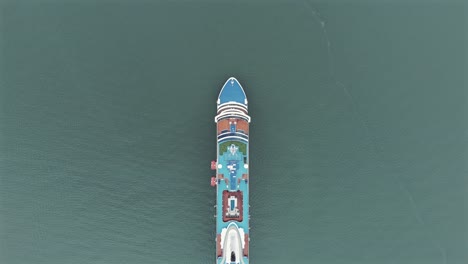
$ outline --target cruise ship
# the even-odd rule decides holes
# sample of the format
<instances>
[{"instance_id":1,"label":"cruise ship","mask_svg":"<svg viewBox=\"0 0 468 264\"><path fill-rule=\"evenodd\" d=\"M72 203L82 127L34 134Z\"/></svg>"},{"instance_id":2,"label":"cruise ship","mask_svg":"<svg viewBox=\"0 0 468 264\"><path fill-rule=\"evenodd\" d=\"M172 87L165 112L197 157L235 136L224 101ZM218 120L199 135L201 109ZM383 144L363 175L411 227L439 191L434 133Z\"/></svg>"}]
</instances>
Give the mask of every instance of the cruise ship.
<instances>
[{"instance_id":1,"label":"cruise ship","mask_svg":"<svg viewBox=\"0 0 468 264\"><path fill-rule=\"evenodd\" d=\"M215 120L217 127L217 159L211 162L211 169L216 171L216 176L211 178L211 185L216 188L216 241L216 264L249 264L249 222L250 218L249 209L249 126L251 119L248 113L248 103L246 95L239 81L232 76L224 83L217 100L217 113Z\"/></svg>"}]
</instances>

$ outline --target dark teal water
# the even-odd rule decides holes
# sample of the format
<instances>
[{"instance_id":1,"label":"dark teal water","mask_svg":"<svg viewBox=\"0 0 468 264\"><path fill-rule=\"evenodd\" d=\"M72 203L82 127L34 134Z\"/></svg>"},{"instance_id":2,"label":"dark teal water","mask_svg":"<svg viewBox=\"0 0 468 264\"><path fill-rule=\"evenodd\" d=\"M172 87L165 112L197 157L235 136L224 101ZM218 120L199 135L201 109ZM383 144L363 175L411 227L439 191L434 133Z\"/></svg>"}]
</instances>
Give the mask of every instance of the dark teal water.
<instances>
[{"instance_id":1,"label":"dark teal water","mask_svg":"<svg viewBox=\"0 0 468 264\"><path fill-rule=\"evenodd\" d=\"M215 100L221 86L228 77L236 76L246 89L253 121L251 125L251 263L299 263L344 264L354 263L455 264L468 262L467 165L468 158L467 87L467 4L463 2L385 1L376 2L230 1L106 1L99 4L81 1L35 3L31 1L1 2L0 7L0 264L214 263L215 246L214 191L209 185L211 173L208 163L215 157Z\"/></svg>"}]
</instances>

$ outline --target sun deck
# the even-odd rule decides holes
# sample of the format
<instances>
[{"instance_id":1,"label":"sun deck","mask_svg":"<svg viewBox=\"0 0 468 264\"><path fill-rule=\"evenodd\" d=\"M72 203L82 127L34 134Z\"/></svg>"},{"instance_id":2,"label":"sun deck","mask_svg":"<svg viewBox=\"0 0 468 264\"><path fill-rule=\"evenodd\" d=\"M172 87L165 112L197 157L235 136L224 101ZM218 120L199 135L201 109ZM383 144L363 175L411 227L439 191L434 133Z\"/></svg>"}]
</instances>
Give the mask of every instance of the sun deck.
<instances>
[{"instance_id":1,"label":"sun deck","mask_svg":"<svg viewBox=\"0 0 468 264\"><path fill-rule=\"evenodd\" d=\"M230 223L235 223L238 230L242 232L243 247L242 252L242 263L249 264L248 257L249 221L249 206L248 177L249 173L248 164L248 143L232 140L219 143L219 152L217 166L217 175L216 179L217 183L217 234L221 234L227 229ZM220 255L224 246L221 242L222 235L217 238L217 247L218 263L225 263Z\"/></svg>"},{"instance_id":2,"label":"sun deck","mask_svg":"<svg viewBox=\"0 0 468 264\"><path fill-rule=\"evenodd\" d=\"M217 214L223 217L226 211L221 210L227 210L222 203L223 199L223 193L232 192L233 194L241 191L242 195L234 194L242 200L242 211L243 215L248 217L241 218L241 221L237 225L242 228L248 229L248 218L249 213L248 206L248 200L249 196L248 189L248 172L247 155L239 151L240 147L246 152L248 145L242 142L230 141L226 144L220 143L219 146L228 145L223 153L221 148L219 157L218 155L217 181L218 191L217 195L218 205L218 210ZM217 233L220 233L222 228L224 227L222 217L218 217L218 224Z\"/></svg>"}]
</instances>

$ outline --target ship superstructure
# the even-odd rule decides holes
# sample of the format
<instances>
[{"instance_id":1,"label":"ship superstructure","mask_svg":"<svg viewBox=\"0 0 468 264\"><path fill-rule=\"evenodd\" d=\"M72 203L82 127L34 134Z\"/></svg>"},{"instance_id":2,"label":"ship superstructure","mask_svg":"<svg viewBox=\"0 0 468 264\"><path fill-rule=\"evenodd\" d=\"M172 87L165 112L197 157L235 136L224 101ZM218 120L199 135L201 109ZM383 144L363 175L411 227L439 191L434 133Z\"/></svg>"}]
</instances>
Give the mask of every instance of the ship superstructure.
<instances>
[{"instance_id":1,"label":"ship superstructure","mask_svg":"<svg viewBox=\"0 0 468 264\"><path fill-rule=\"evenodd\" d=\"M212 169L216 171L216 176L212 178L211 184L216 187L217 192L216 213L216 264L249 264L249 222L250 218L249 209L249 124L251 119L248 113L248 102L244 90L236 78L232 77L224 83L217 100L217 113L215 120L217 127L217 160L212 162Z\"/></svg>"}]
</instances>

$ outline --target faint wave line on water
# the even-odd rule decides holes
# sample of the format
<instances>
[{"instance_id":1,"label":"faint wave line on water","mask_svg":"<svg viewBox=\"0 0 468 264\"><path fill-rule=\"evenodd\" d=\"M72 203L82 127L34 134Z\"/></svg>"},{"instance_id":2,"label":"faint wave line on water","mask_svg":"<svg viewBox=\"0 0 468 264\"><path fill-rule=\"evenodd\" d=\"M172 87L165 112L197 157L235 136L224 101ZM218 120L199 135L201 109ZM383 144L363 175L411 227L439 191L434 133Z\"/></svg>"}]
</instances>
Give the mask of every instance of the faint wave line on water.
<instances>
[{"instance_id":1,"label":"faint wave line on water","mask_svg":"<svg viewBox=\"0 0 468 264\"><path fill-rule=\"evenodd\" d=\"M371 144L371 150L374 156L376 157L380 156L377 150L377 144L371 135L367 122L362 115L357 109L355 101L353 97L345 85L337 79L334 64L334 59L331 48L331 44L325 24L325 20L321 17L320 13L315 10L307 0L303 1L305 7L310 10L315 21L320 24L321 30L326 42L327 48L328 65L329 71L329 76L333 83L342 87L344 93L350 102L354 115L356 115L360 121L366 133L366 135ZM409 201L413 214L417 221L424 229L428 230L428 233L433 244L437 249L441 255L442 261L443 264L447 264L447 254L445 249L441 245L438 240L436 240L433 232L427 228L426 224L419 212L417 204L413 196L401 179L398 174L392 174L398 185ZM376 161L380 163L380 158Z\"/></svg>"}]
</instances>

